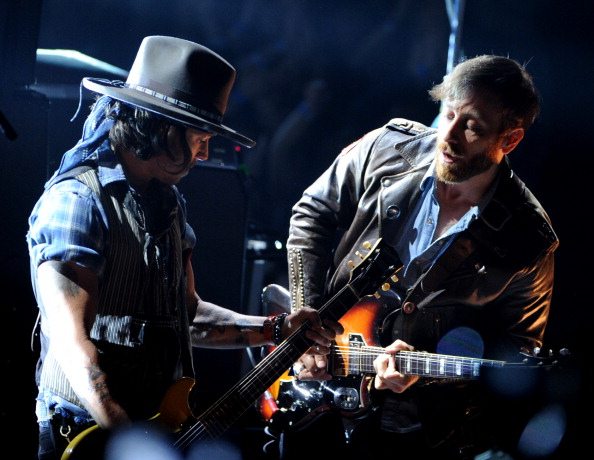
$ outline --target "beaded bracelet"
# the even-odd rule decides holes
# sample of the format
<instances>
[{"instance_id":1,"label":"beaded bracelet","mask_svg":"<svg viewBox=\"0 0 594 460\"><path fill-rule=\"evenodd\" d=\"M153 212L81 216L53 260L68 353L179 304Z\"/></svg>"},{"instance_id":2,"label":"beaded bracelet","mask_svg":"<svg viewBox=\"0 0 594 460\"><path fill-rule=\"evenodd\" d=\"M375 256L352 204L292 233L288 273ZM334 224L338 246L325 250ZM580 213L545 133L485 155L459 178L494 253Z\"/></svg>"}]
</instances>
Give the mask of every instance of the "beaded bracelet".
<instances>
[{"instance_id":1,"label":"beaded bracelet","mask_svg":"<svg viewBox=\"0 0 594 460\"><path fill-rule=\"evenodd\" d=\"M272 324L273 332L272 337L274 345L280 345L283 339L282 334L282 329L285 319L288 315L288 313L282 313L277 315L272 318Z\"/></svg>"}]
</instances>

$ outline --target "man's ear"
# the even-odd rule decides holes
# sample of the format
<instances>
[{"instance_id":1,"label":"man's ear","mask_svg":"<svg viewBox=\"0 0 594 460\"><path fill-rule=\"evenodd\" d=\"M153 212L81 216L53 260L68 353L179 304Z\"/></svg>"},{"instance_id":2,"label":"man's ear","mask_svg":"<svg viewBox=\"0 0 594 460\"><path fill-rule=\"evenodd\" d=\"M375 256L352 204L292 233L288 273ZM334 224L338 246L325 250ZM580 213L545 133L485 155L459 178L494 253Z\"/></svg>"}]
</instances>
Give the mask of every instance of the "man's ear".
<instances>
[{"instance_id":1,"label":"man's ear","mask_svg":"<svg viewBox=\"0 0 594 460\"><path fill-rule=\"evenodd\" d=\"M504 133L502 137L501 144L501 148L502 152L506 155L512 151L520 142L523 139L525 131L524 128L518 127L510 130Z\"/></svg>"}]
</instances>

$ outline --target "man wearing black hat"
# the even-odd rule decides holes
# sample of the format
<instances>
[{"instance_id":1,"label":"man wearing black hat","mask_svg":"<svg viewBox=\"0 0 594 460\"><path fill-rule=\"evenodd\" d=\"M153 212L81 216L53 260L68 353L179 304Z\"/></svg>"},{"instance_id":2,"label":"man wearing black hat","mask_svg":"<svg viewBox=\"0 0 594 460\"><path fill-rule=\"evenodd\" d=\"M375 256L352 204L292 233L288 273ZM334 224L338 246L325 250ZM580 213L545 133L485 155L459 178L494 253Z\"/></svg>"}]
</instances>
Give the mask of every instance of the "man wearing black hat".
<instances>
[{"instance_id":1,"label":"man wearing black hat","mask_svg":"<svg viewBox=\"0 0 594 460\"><path fill-rule=\"evenodd\" d=\"M96 425L110 429L155 415L168 388L183 376L192 376L193 368L191 346L230 348L278 343L307 320L312 325L305 334L325 351L334 335L334 325L323 327L314 309L266 318L246 315L203 301L195 291L190 254L196 238L186 219L185 201L175 186L198 161L208 159L208 140L218 134L250 148L256 143L221 123L235 76L235 69L219 55L201 45L173 37L153 36L144 38L126 83L85 78L81 84L100 95L84 125L83 134L76 146L67 152L30 215L28 238L33 286L40 312L41 354L36 378L39 390L36 409L40 430L39 459L56 459L83 428Z\"/></svg>"}]
</instances>

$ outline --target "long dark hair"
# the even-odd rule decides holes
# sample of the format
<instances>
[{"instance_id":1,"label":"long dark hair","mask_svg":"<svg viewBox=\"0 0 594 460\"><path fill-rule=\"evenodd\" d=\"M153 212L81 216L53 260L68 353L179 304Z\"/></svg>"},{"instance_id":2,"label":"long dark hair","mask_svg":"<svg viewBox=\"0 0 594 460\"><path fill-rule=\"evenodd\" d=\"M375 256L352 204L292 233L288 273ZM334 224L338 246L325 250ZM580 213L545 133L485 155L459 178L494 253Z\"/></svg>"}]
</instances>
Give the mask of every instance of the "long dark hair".
<instances>
[{"instance_id":1,"label":"long dark hair","mask_svg":"<svg viewBox=\"0 0 594 460\"><path fill-rule=\"evenodd\" d=\"M191 162L191 153L185 138L185 127L147 110L126 104L119 101L114 101L106 108L107 116L114 119L115 123L110 131L109 138L114 150L131 149L139 159L147 160L159 152L165 152L169 158L180 165L181 171ZM180 137L180 143L183 147L183 156L182 161L170 150L167 138L169 131L173 127Z\"/></svg>"}]
</instances>

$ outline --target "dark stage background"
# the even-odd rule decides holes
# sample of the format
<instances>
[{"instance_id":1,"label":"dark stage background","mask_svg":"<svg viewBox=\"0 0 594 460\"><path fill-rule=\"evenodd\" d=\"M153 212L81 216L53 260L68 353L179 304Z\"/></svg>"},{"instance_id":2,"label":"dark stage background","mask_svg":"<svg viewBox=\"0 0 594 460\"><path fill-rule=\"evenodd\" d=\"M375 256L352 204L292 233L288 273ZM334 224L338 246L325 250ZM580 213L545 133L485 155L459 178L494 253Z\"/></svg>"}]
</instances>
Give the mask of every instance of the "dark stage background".
<instances>
[{"instance_id":1,"label":"dark stage background","mask_svg":"<svg viewBox=\"0 0 594 460\"><path fill-rule=\"evenodd\" d=\"M445 2L437 0L172 0L165 2L157 0L3 0L0 12L0 113L4 134L0 131L0 181L1 217L0 260L2 289L2 374L6 387L0 410L3 439L31 439L20 446L24 457L35 450L33 357L29 342L36 311L30 288L25 236L29 212L62 153L76 142L92 96L83 92L83 114L69 123L78 106L80 78L88 75L124 80L144 35L172 35L203 43L227 58L239 71L224 123L257 140L257 147L248 152L223 141L213 146L213 159L193 172L181 186L189 201L190 217L200 237L195 262L198 288L204 298L250 313L265 313L259 301L260 288L270 282L285 283L284 251L273 247L274 240L284 242L290 208L301 192L347 144L393 117L407 117L430 125L439 111L426 92L446 72L450 26ZM586 358L593 331L589 289L592 253L586 243L590 226L591 177L594 107L594 7L591 1L509 0L468 0L461 18L458 51L466 57L486 53L505 54L526 64L542 94L542 114L511 159L515 169L548 210L561 241L557 259L554 301L547 333L547 347L556 350L566 346L575 360L542 384L549 403L562 405L567 416L567 430L557 458L569 458L578 447L591 451L580 417L591 418L592 372ZM250 364L243 351L199 351L198 381L205 395L213 395L237 381ZM237 423L251 435L248 458L258 458L261 421L255 408ZM39 50L70 49L100 61L99 66L82 60L79 54L63 59Z\"/></svg>"}]
</instances>

